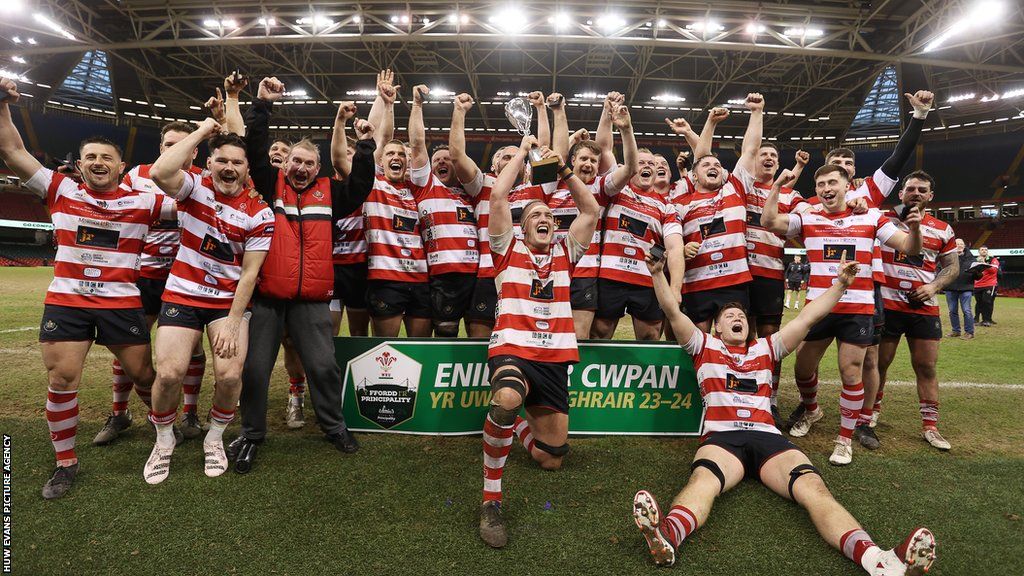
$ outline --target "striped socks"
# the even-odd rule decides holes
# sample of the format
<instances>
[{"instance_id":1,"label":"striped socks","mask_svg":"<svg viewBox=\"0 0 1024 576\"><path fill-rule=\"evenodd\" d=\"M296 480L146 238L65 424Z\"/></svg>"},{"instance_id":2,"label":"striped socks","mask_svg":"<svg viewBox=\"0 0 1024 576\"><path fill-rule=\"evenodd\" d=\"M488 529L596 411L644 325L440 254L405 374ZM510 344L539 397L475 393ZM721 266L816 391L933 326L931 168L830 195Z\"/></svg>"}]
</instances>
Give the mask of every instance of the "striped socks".
<instances>
[{"instance_id":1,"label":"striped socks","mask_svg":"<svg viewBox=\"0 0 1024 576\"><path fill-rule=\"evenodd\" d=\"M840 538L839 547L842 552L846 557L859 564L867 571L871 573L876 564L878 557L882 551L871 539L869 535L861 528L851 530Z\"/></svg>"},{"instance_id":2,"label":"striped socks","mask_svg":"<svg viewBox=\"0 0 1024 576\"><path fill-rule=\"evenodd\" d=\"M198 399L200 392L206 365L206 359L205 354L201 353L191 357L182 386L184 399L183 402L183 411L188 412L195 413L197 409Z\"/></svg>"},{"instance_id":3,"label":"striped socks","mask_svg":"<svg viewBox=\"0 0 1024 576\"><path fill-rule=\"evenodd\" d=\"M531 454L535 445L535 441L528 423L524 418L517 416L513 425L514 433L526 450Z\"/></svg>"},{"instance_id":4,"label":"striped socks","mask_svg":"<svg viewBox=\"0 0 1024 576\"><path fill-rule=\"evenodd\" d=\"M112 411L113 415L122 415L127 412L130 393L133 387L133 382L125 373L119 362L115 359L112 364Z\"/></svg>"},{"instance_id":5,"label":"striped socks","mask_svg":"<svg viewBox=\"0 0 1024 576\"><path fill-rule=\"evenodd\" d=\"M839 436L848 440L852 440L853 431L858 421L864 402L864 389L862 381L852 385L843 385L840 400L840 409L841 413L840 430Z\"/></svg>"},{"instance_id":6,"label":"striped socks","mask_svg":"<svg viewBox=\"0 0 1024 576\"><path fill-rule=\"evenodd\" d=\"M56 456L57 466L63 467L73 465L78 461L75 449L75 445L79 415L78 394L77 390L65 391L58 391L48 387L47 401L45 407L46 417L52 443Z\"/></svg>"},{"instance_id":7,"label":"striped socks","mask_svg":"<svg viewBox=\"0 0 1024 576\"><path fill-rule=\"evenodd\" d=\"M816 373L810 380L804 381L797 379L796 383L801 397L801 401L807 411L812 412L818 410L817 398L818 382L818 377Z\"/></svg>"},{"instance_id":8,"label":"striped socks","mask_svg":"<svg viewBox=\"0 0 1024 576\"><path fill-rule=\"evenodd\" d=\"M494 422L489 413L484 423L483 436L484 468L483 502L502 500L501 480L505 463L512 446L514 433L513 425L502 426Z\"/></svg>"},{"instance_id":9,"label":"striped socks","mask_svg":"<svg viewBox=\"0 0 1024 576\"><path fill-rule=\"evenodd\" d=\"M670 541L674 548L678 548L684 540L698 528L696 517L690 510L683 506L677 505L672 507L668 514L662 521L659 527L663 535Z\"/></svg>"}]
</instances>

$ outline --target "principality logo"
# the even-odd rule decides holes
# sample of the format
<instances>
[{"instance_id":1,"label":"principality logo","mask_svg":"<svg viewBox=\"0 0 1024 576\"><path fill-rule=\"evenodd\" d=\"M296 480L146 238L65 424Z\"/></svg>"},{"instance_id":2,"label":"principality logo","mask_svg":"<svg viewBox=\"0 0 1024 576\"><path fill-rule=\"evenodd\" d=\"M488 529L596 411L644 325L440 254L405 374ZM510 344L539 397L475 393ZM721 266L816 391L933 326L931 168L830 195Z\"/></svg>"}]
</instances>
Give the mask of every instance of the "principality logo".
<instances>
[{"instance_id":1,"label":"principality logo","mask_svg":"<svg viewBox=\"0 0 1024 576\"><path fill-rule=\"evenodd\" d=\"M348 382L354 385L355 397L360 415L385 429L390 429L412 418L415 410L416 395L423 366L417 361L388 344L382 344L351 361L349 367Z\"/></svg>"}]
</instances>

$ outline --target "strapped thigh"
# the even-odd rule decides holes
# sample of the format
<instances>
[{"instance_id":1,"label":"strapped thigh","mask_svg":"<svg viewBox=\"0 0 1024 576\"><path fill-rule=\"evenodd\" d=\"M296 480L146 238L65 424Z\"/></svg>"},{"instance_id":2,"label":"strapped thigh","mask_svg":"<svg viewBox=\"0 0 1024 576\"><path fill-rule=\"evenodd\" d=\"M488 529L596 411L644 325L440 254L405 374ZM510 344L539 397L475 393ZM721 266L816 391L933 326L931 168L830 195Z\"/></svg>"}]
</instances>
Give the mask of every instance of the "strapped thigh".
<instances>
[{"instance_id":1,"label":"strapped thigh","mask_svg":"<svg viewBox=\"0 0 1024 576\"><path fill-rule=\"evenodd\" d=\"M526 388L523 375L517 370L508 369L497 371L491 378L491 386L492 392L489 411L489 416L495 423L504 426L512 425L518 415L526 395ZM495 399L497 392L504 388L510 388L517 392L520 398L519 404L512 410L503 408Z\"/></svg>"},{"instance_id":2,"label":"strapped thigh","mask_svg":"<svg viewBox=\"0 0 1024 576\"><path fill-rule=\"evenodd\" d=\"M559 446L553 446L545 443L535 437L534 441L534 445L539 449L555 457L564 457L569 451L570 447L567 442Z\"/></svg>"},{"instance_id":3,"label":"strapped thigh","mask_svg":"<svg viewBox=\"0 0 1024 576\"><path fill-rule=\"evenodd\" d=\"M796 501L793 490L796 481L803 476L807 474L815 474L821 477L820 472L816 467L811 464L805 464L801 464L793 468L790 472L790 480L788 485L788 489L791 500Z\"/></svg>"},{"instance_id":4,"label":"strapped thigh","mask_svg":"<svg viewBox=\"0 0 1024 576\"><path fill-rule=\"evenodd\" d=\"M714 474L720 483L720 493L723 493L726 482L725 477L723 472L717 463L709 459L702 458L694 461L691 465L691 473L699 467L705 468Z\"/></svg>"}]
</instances>

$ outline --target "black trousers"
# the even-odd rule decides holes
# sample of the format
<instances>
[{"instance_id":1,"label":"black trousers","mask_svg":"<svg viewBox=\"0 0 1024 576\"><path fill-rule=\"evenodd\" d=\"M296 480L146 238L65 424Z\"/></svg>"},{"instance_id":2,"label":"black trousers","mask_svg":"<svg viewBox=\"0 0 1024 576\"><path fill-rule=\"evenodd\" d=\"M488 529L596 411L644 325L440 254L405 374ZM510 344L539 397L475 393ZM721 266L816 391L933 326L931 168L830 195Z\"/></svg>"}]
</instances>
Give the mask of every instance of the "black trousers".
<instances>
[{"instance_id":1,"label":"black trousers","mask_svg":"<svg viewBox=\"0 0 1024 576\"><path fill-rule=\"evenodd\" d=\"M994 300L996 296L996 287L975 289L974 293L976 301L975 321L992 322L992 318L994 307Z\"/></svg>"}]
</instances>

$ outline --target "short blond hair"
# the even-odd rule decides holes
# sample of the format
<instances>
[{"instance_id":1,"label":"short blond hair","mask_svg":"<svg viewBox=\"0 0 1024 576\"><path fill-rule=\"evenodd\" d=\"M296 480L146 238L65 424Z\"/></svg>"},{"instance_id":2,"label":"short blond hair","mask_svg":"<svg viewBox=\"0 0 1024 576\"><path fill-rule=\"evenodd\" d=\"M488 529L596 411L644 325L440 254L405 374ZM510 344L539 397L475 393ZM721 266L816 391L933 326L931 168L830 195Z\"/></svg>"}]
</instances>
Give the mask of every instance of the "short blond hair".
<instances>
[{"instance_id":1,"label":"short blond hair","mask_svg":"<svg viewBox=\"0 0 1024 576\"><path fill-rule=\"evenodd\" d=\"M289 152L289 156L297 149L301 148L314 153L319 160L320 156L320 150L317 144L308 138L302 138L302 139L292 144Z\"/></svg>"}]
</instances>

